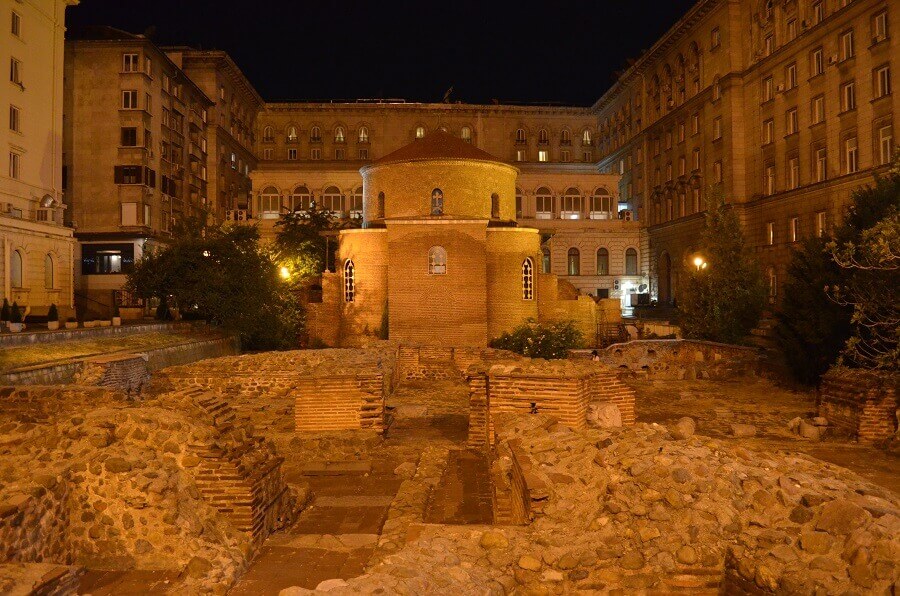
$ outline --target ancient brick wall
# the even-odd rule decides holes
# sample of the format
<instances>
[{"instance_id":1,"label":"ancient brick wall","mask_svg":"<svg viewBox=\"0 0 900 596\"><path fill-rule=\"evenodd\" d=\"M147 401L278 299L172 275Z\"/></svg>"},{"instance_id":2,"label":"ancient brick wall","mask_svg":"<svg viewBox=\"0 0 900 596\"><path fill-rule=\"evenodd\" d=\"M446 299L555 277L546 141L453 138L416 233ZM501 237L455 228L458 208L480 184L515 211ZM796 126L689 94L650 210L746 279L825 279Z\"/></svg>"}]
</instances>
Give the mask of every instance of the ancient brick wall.
<instances>
[{"instance_id":1,"label":"ancient brick wall","mask_svg":"<svg viewBox=\"0 0 900 596\"><path fill-rule=\"evenodd\" d=\"M538 319L538 302L542 298L538 293L536 279L541 263L540 238L537 230L528 228L487 228L487 282L488 286L487 309L488 340L497 338L504 332L510 331L528 319ZM532 294L530 299L523 299L523 264L526 258L530 258L532 267Z\"/></svg>"},{"instance_id":2,"label":"ancient brick wall","mask_svg":"<svg viewBox=\"0 0 900 596\"><path fill-rule=\"evenodd\" d=\"M587 385L589 401L597 401L613 403L619 408L623 425L632 425L636 422L635 405L635 392L623 382L614 370L605 370L593 374L589 377Z\"/></svg>"},{"instance_id":3,"label":"ancient brick wall","mask_svg":"<svg viewBox=\"0 0 900 596\"><path fill-rule=\"evenodd\" d=\"M52 561L69 564L74 560L74 551L71 544L69 531L70 523L69 490L68 476L60 478L49 474L36 478L38 482L27 491L10 494L0 501L0 562L11 561L29 563Z\"/></svg>"},{"instance_id":4,"label":"ancient brick wall","mask_svg":"<svg viewBox=\"0 0 900 596\"><path fill-rule=\"evenodd\" d=\"M399 380L444 379L450 379L454 378L465 379L465 371L471 366L492 362L511 361L522 358L508 351L484 348L417 346L399 346L397 354L397 365Z\"/></svg>"},{"instance_id":5,"label":"ancient brick wall","mask_svg":"<svg viewBox=\"0 0 900 596\"><path fill-rule=\"evenodd\" d=\"M668 340L637 340L612 345L599 352L603 364L621 371L661 379L702 379L721 380L758 374L761 358L759 351L754 348L705 341L672 339ZM589 351L579 351L578 355L586 358L590 356Z\"/></svg>"},{"instance_id":6,"label":"ancient brick wall","mask_svg":"<svg viewBox=\"0 0 900 596\"><path fill-rule=\"evenodd\" d=\"M339 279L339 289L328 296L338 300L340 315L340 332L339 345L346 346L365 345L366 342L378 337L383 324L388 322L386 315L388 296L388 262L386 229L374 229L346 230L340 233L340 244L337 259L335 276ZM345 295L344 263L349 259L353 261L354 267L354 291L353 300L348 302Z\"/></svg>"},{"instance_id":7,"label":"ancient brick wall","mask_svg":"<svg viewBox=\"0 0 900 596\"><path fill-rule=\"evenodd\" d=\"M823 376L819 392L819 415L827 418L830 424L837 429L858 437L860 441L873 442L889 438L898 432L898 404L897 389L900 384L900 377L897 373L855 370L835 366Z\"/></svg>"},{"instance_id":8,"label":"ancient brick wall","mask_svg":"<svg viewBox=\"0 0 900 596\"><path fill-rule=\"evenodd\" d=\"M134 394L139 393L141 389L150 379L147 360L143 355L137 354L103 356L84 360L81 370L75 377L75 384L109 387L120 390L128 394Z\"/></svg>"},{"instance_id":9,"label":"ancient brick wall","mask_svg":"<svg viewBox=\"0 0 900 596\"><path fill-rule=\"evenodd\" d=\"M295 421L296 432L351 430L363 429L384 432L384 385L382 373L375 371L366 373L299 379L296 384Z\"/></svg>"}]
</instances>

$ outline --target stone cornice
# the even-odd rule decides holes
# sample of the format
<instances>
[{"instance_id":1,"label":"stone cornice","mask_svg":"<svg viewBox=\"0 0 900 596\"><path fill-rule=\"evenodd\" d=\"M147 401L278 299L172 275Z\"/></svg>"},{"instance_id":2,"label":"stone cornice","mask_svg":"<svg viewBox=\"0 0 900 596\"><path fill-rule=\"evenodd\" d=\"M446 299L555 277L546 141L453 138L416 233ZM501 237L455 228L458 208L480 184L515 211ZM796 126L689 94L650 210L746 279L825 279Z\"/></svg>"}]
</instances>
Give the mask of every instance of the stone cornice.
<instances>
[{"instance_id":1,"label":"stone cornice","mask_svg":"<svg viewBox=\"0 0 900 596\"><path fill-rule=\"evenodd\" d=\"M358 112L362 111L375 112L402 111L427 113L431 115L438 113L501 113L549 115L582 116L586 118L594 118L590 108L570 106L541 106L498 104L466 104L395 102L387 101L383 102L269 102L264 106L267 112Z\"/></svg>"}]
</instances>

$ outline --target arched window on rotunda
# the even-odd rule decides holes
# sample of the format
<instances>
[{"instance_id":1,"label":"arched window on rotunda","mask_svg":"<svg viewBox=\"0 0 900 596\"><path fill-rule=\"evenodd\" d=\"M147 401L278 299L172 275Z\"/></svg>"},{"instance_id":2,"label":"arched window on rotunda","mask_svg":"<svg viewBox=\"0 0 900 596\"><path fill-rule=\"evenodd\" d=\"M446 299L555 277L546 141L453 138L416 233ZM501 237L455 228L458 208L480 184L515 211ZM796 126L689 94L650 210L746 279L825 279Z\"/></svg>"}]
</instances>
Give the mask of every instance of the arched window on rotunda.
<instances>
[{"instance_id":1,"label":"arched window on rotunda","mask_svg":"<svg viewBox=\"0 0 900 596\"><path fill-rule=\"evenodd\" d=\"M526 257L522 265L522 292L523 300L533 300L534 296L534 268L532 259L530 257Z\"/></svg>"},{"instance_id":2,"label":"arched window on rotunda","mask_svg":"<svg viewBox=\"0 0 900 596\"><path fill-rule=\"evenodd\" d=\"M430 249L428 255L428 273L431 275L441 275L446 274L447 266L447 254L445 249L440 246L435 246Z\"/></svg>"}]
</instances>

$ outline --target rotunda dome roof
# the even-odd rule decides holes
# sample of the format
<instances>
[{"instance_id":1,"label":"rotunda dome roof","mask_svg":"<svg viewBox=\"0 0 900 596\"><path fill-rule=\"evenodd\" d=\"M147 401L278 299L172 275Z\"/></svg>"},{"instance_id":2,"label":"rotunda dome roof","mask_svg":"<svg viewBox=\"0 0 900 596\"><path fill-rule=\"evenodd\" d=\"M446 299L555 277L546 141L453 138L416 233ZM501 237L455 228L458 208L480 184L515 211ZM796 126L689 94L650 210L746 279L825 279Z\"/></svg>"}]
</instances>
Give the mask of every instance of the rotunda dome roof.
<instances>
[{"instance_id":1,"label":"rotunda dome roof","mask_svg":"<svg viewBox=\"0 0 900 596\"><path fill-rule=\"evenodd\" d=\"M435 131L374 161L374 165L411 161L451 159L460 159L486 161L504 163L500 159L448 133Z\"/></svg>"}]
</instances>

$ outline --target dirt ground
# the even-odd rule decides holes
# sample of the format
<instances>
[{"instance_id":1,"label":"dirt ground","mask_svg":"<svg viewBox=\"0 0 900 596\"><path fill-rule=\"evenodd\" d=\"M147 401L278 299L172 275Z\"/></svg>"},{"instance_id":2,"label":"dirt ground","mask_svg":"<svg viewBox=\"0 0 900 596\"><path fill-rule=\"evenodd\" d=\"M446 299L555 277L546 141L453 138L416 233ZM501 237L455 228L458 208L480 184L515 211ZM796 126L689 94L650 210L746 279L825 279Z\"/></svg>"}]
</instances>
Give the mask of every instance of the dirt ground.
<instances>
[{"instance_id":1,"label":"dirt ground","mask_svg":"<svg viewBox=\"0 0 900 596\"><path fill-rule=\"evenodd\" d=\"M663 381L643 380L630 382L637 392L636 409L638 422L670 424L685 416L695 418L698 434L735 442L751 448L800 452L850 469L867 479L900 494L900 456L837 436L827 436L823 441L812 441L795 436L786 426L793 417L816 416L815 394L788 390L763 379L741 379L733 381ZM731 433L731 425L737 423L755 425L758 434L752 438L734 438Z\"/></svg>"}]
</instances>

